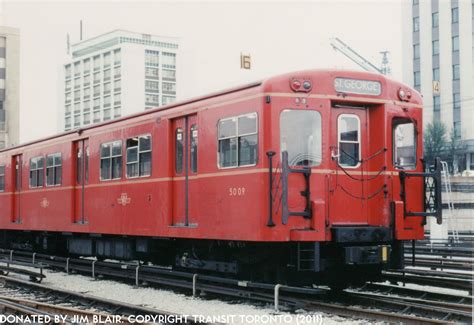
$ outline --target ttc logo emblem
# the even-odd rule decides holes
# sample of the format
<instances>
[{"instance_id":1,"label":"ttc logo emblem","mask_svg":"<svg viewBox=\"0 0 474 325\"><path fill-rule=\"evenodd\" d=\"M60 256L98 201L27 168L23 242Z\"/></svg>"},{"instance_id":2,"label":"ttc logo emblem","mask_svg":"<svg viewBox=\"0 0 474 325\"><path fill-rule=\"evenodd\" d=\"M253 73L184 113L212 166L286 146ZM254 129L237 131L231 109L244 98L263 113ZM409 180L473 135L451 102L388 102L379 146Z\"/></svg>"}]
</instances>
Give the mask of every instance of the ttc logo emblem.
<instances>
[{"instance_id":1,"label":"ttc logo emblem","mask_svg":"<svg viewBox=\"0 0 474 325\"><path fill-rule=\"evenodd\" d=\"M131 203L131 198L129 198L127 193L122 193L120 197L120 198L117 199L118 204L119 204L125 207L126 205Z\"/></svg>"},{"instance_id":2,"label":"ttc logo emblem","mask_svg":"<svg viewBox=\"0 0 474 325\"><path fill-rule=\"evenodd\" d=\"M50 204L50 203L47 198L43 198L40 203L40 206L43 208L47 208Z\"/></svg>"}]
</instances>

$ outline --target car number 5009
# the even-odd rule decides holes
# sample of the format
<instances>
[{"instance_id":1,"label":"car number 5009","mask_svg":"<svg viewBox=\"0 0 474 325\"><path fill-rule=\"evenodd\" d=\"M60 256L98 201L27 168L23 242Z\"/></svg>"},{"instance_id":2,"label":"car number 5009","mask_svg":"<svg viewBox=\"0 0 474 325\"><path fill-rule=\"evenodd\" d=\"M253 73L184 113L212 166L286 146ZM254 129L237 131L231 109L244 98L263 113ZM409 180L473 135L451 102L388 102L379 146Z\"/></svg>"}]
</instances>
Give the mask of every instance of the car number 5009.
<instances>
[{"instance_id":1,"label":"car number 5009","mask_svg":"<svg viewBox=\"0 0 474 325\"><path fill-rule=\"evenodd\" d=\"M229 188L229 196L241 196L245 195L245 191L246 191L245 187L233 187Z\"/></svg>"}]
</instances>

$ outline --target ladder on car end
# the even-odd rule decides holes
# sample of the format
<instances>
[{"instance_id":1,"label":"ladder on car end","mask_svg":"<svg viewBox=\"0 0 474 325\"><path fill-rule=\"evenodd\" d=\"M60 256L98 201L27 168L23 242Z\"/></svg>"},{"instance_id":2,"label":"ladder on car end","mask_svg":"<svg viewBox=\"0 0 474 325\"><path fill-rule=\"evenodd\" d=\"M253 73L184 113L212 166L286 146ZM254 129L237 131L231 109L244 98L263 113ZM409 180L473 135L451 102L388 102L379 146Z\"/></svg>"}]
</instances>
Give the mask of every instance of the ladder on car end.
<instances>
[{"instance_id":1,"label":"ladder on car end","mask_svg":"<svg viewBox=\"0 0 474 325\"><path fill-rule=\"evenodd\" d=\"M451 231L452 239L454 243L459 243L459 236L456 223L454 219L454 206L452 198L452 193L450 177L448 167L447 161L441 161L442 170L441 171L442 179L442 183L444 183L445 191L445 195L443 196L443 200L448 206L448 214L447 218L448 222L448 227ZM448 235L449 237L449 230Z\"/></svg>"}]
</instances>

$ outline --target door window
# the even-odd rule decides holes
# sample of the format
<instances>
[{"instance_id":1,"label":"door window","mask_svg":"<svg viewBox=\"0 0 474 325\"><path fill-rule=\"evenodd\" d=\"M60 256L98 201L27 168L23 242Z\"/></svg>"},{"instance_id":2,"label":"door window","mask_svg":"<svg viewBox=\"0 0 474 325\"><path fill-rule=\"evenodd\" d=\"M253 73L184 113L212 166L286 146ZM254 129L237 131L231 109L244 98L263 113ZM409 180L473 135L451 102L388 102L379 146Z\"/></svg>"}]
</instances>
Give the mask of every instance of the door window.
<instances>
[{"instance_id":1,"label":"door window","mask_svg":"<svg viewBox=\"0 0 474 325\"><path fill-rule=\"evenodd\" d=\"M416 165L416 134L414 125L411 121L407 122L402 120L403 121L395 121L393 128L393 164L396 168L403 169L415 169Z\"/></svg>"},{"instance_id":2,"label":"door window","mask_svg":"<svg viewBox=\"0 0 474 325\"><path fill-rule=\"evenodd\" d=\"M283 110L280 116L280 144L281 152L285 151L288 152L288 164L291 166L318 166L321 162L322 142L321 119L320 113L316 111L288 110Z\"/></svg>"},{"instance_id":3,"label":"door window","mask_svg":"<svg viewBox=\"0 0 474 325\"><path fill-rule=\"evenodd\" d=\"M183 160L184 144L184 140L183 131L181 128L177 128L179 129L176 129L175 138L175 169L177 174L178 174L182 173L183 169Z\"/></svg>"},{"instance_id":4,"label":"door window","mask_svg":"<svg viewBox=\"0 0 474 325\"><path fill-rule=\"evenodd\" d=\"M194 174L195 173L197 172L198 142L198 132L197 125L193 124L191 127L190 138L190 142L191 146L190 151L190 164L191 170Z\"/></svg>"},{"instance_id":5,"label":"door window","mask_svg":"<svg viewBox=\"0 0 474 325\"><path fill-rule=\"evenodd\" d=\"M349 114L340 114L338 120L338 134L339 160L339 164L344 167L358 167L360 160L360 122L359 118L355 115Z\"/></svg>"}]
</instances>

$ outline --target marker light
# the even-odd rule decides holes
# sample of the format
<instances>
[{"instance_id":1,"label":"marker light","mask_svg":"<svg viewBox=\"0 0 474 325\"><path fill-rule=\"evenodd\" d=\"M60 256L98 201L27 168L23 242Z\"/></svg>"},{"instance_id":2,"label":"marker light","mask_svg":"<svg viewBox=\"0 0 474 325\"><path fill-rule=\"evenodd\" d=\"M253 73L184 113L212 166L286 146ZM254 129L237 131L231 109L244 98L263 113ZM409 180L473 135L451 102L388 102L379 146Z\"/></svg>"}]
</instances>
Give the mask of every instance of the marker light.
<instances>
[{"instance_id":1,"label":"marker light","mask_svg":"<svg viewBox=\"0 0 474 325\"><path fill-rule=\"evenodd\" d=\"M303 88L306 90L310 90L312 87L312 85L310 81L304 81L303 84Z\"/></svg>"},{"instance_id":2,"label":"marker light","mask_svg":"<svg viewBox=\"0 0 474 325\"><path fill-rule=\"evenodd\" d=\"M405 91L404 91L401 87L398 92L398 97L399 95L400 100L405 101L407 100L407 96Z\"/></svg>"},{"instance_id":3,"label":"marker light","mask_svg":"<svg viewBox=\"0 0 474 325\"><path fill-rule=\"evenodd\" d=\"M312 89L312 85L311 81L307 80L304 80L302 81L298 79L290 79L290 86L293 91L298 92L308 92Z\"/></svg>"},{"instance_id":4,"label":"marker light","mask_svg":"<svg viewBox=\"0 0 474 325\"><path fill-rule=\"evenodd\" d=\"M291 85L291 87L294 91L298 91L301 87L301 82L298 80L292 80Z\"/></svg>"}]
</instances>

